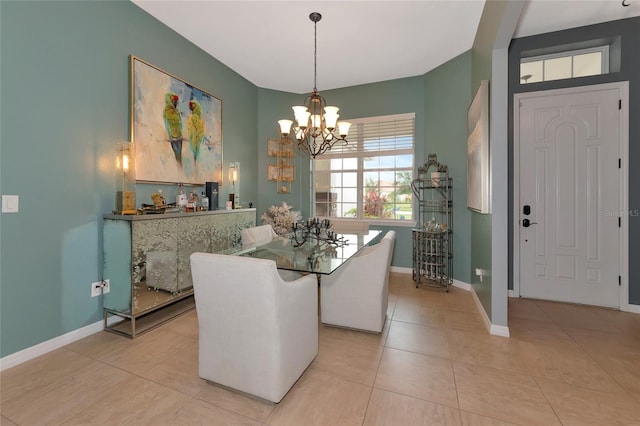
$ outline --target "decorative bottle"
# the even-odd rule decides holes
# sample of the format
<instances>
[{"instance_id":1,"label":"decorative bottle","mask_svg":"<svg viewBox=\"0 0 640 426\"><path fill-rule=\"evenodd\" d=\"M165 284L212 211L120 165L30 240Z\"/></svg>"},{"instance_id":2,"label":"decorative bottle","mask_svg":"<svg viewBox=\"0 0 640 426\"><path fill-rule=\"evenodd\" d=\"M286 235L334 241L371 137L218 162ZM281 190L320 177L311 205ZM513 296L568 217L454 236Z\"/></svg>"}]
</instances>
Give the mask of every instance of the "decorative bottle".
<instances>
[{"instance_id":1,"label":"decorative bottle","mask_svg":"<svg viewBox=\"0 0 640 426\"><path fill-rule=\"evenodd\" d=\"M197 208L197 202L198 200L197 193L193 192L189 192L188 200L186 206L186 211L189 212L195 212Z\"/></svg>"},{"instance_id":2,"label":"decorative bottle","mask_svg":"<svg viewBox=\"0 0 640 426\"><path fill-rule=\"evenodd\" d=\"M183 184L179 182L178 187L178 189L176 199L176 205L179 210L181 213L185 211L187 203L187 195L184 190Z\"/></svg>"},{"instance_id":3,"label":"decorative bottle","mask_svg":"<svg viewBox=\"0 0 640 426\"><path fill-rule=\"evenodd\" d=\"M208 211L209 209L209 199L206 195L205 192L202 192L201 199L201 209L204 211Z\"/></svg>"}]
</instances>

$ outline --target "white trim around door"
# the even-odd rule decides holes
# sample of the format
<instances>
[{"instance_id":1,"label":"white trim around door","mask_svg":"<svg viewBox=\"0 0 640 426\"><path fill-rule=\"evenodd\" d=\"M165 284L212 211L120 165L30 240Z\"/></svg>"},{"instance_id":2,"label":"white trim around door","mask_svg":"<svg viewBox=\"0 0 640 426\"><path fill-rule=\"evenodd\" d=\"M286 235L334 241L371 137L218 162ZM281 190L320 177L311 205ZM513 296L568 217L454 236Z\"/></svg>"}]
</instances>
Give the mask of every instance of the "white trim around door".
<instances>
[{"instance_id":1,"label":"white trim around door","mask_svg":"<svg viewBox=\"0 0 640 426\"><path fill-rule=\"evenodd\" d=\"M620 206L617 213L620 218L620 224L619 255L620 279L619 310L638 313L640 311L637 306L629 304L629 253L628 248L629 216L628 197L629 161L628 157L629 141L629 111L628 113L629 82L616 82L603 84L535 92L514 94L514 145L513 168L514 172L513 193L513 294L517 297L521 296L520 281L520 215L521 204L520 195L520 166L519 162L520 154L520 101L528 98L564 95L615 89L619 91L620 101L619 107L621 111L619 125L620 144L619 151L620 156L619 193Z\"/></svg>"}]
</instances>

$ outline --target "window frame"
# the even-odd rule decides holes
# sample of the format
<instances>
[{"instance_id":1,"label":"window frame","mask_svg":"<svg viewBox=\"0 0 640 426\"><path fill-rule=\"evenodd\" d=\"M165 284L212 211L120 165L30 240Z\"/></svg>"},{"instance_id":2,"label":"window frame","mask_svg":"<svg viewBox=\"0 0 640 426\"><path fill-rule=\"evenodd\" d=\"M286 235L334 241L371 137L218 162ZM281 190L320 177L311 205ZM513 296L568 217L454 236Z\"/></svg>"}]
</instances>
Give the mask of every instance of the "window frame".
<instances>
[{"instance_id":1,"label":"window frame","mask_svg":"<svg viewBox=\"0 0 640 426\"><path fill-rule=\"evenodd\" d=\"M549 80L545 79L544 70L544 61L553 59L566 58L571 58L571 76L565 79L569 79L582 78L582 76L578 77L574 76L574 57L586 54L595 53L601 53L601 73L596 75L603 75L609 73L609 57L610 45L601 45L593 47L580 49L576 49L541 55L520 58L520 68L524 63L542 62L542 80L534 82L522 82L522 78L519 79L519 84L524 85L561 80L563 79L557 79ZM519 72L520 78L522 74Z\"/></svg>"},{"instance_id":2,"label":"window frame","mask_svg":"<svg viewBox=\"0 0 640 426\"><path fill-rule=\"evenodd\" d=\"M345 151L337 152L330 150L316 160L326 160L352 158L356 158L356 168L352 170L356 175L356 205L357 217L353 220L364 220L372 224L384 226L415 227L415 200L411 199L411 219L370 218L364 216L364 205L365 173L369 171L386 172L398 172L409 171L414 178L415 174L416 148L415 122L415 113L397 114L346 120L352 122L352 129L360 124L373 123L382 123L403 120L412 120L413 128L411 147L406 148L372 151L358 150L349 152ZM412 160L410 165L406 167L380 167L373 169L365 168L365 159L371 157L394 156L399 155L412 155ZM332 169L316 171L315 160L313 160L311 169L312 193L312 208L314 216L317 215L316 208L316 193L317 173L330 175ZM341 219L350 219L342 217L335 216ZM356 146L363 146L359 142Z\"/></svg>"}]
</instances>

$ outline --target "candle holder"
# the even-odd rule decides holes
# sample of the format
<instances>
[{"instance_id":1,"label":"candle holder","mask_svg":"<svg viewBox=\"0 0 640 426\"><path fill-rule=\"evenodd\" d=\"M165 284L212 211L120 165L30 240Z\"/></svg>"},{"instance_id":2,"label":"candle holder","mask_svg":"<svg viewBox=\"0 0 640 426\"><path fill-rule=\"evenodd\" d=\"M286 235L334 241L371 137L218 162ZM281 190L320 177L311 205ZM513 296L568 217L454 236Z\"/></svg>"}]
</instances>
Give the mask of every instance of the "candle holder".
<instances>
[{"instance_id":1,"label":"candle holder","mask_svg":"<svg viewBox=\"0 0 640 426\"><path fill-rule=\"evenodd\" d=\"M239 193L239 174L240 162L230 162L228 171L229 175L229 180L232 185L232 189L229 195L229 201L231 201L232 209L240 208Z\"/></svg>"},{"instance_id":2,"label":"candle holder","mask_svg":"<svg viewBox=\"0 0 640 426\"><path fill-rule=\"evenodd\" d=\"M134 145L129 142L121 142L116 144L116 214L136 214L135 199L135 152Z\"/></svg>"},{"instance_id":3,"label":"candle holder","mask_svg":"<svg viewBox=\"0 0 640 426\"><path fill-rule=\"evenodd\" d=\"M333 247L342 247L348 244L348 240L343 237L338 237L336 233L331 228L331 223L328 219L310 218L305 221L294 222L292 226L293 233L292 238L294 241L294 247L299 247L301 246L311 239L316 241L317 243L324 242Z\"/></svg>"}]
</instances>

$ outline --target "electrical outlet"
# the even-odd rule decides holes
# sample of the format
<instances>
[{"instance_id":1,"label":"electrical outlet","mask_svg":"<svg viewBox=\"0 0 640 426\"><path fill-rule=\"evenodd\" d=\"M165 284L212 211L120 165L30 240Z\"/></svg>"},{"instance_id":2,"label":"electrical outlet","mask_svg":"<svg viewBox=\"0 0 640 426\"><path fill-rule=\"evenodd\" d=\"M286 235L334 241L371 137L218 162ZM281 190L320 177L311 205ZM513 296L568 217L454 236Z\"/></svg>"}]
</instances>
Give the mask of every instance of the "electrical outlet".
<instances>
[{"instance_id":1,"label":"electrical outlet","mask_svg":"<svg viewBox=\"0 0 640 426\"><path fill-rule=\"evenodd\" d=\"M102 294L106 294L110 292L110 281L109 279L105 279L102 283Z\"/></svg>"},{"instance_id":2,"label":"electrical outlet","mask_svg":"<svg viewBox=\"0 0 640 426\"><path fill-rule=\"evenodd\" d=\"M91 284L91 298L99 296L102 294L103 282L101 281L97 282L95 282Z\"/></svg>"}]
</instances>

